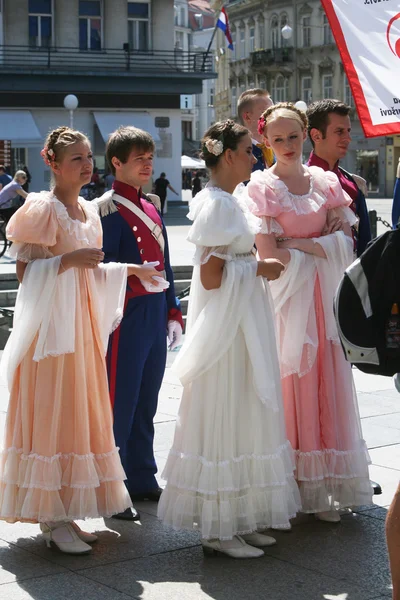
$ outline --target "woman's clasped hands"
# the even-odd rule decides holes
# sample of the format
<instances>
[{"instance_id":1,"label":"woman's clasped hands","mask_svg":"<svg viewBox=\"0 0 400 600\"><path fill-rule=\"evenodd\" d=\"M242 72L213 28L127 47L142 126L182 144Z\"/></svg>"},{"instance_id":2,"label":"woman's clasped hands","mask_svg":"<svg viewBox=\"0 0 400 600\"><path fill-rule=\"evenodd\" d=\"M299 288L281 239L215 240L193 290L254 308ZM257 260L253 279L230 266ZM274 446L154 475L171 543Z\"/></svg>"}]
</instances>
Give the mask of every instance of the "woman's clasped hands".
<instances>
[{"instance_id":1,"label":"woman's clasped hands","mask_svg":"<svg viewBox=\"0 0 400 600\"><path fill-rule=\"evenodd\" d=\"M71 268L89 269L93 269L97 267L99 263L103 262L104 257L104 253L101 249L93 248L83 248L72 252L67 253L62 256L62 266L64 270Z\"/></svg>"}]
</instances>

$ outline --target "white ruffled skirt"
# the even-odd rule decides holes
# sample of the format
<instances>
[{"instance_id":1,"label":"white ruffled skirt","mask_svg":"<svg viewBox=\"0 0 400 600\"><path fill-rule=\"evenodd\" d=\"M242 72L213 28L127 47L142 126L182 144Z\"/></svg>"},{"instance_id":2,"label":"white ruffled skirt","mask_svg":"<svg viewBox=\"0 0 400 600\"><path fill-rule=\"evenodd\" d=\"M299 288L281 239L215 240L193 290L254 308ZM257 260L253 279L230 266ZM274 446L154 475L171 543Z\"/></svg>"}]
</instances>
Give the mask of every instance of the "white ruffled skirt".
<instances>
[{"instance_id":1,"label":"white ruffled skirt","mask_svg":"<svg viewBox=\"0 0 400 600\"><path fill-rule=\"evenodd\" d=\"M260 319L259 342L264 346L263 351L269 355L273 368L272 395L276 395L280 410L276 411L261 401L256 392L253 369L243 331L239 328L231 346L211 368L185 386L176 427L174 441L162 477L168 481L159 503L158 515L167 524L177 529L199 529L202 538L228 540L234 536L271 527L284 529L290 526L289 520L300 510L300 497L293 473L295 466L293 451L286 437L280 387L280 377L273 321L268 298L261 280L257 278L250 302L258 306L263 305L268 318Z\"/></svg>"}]
</instances>

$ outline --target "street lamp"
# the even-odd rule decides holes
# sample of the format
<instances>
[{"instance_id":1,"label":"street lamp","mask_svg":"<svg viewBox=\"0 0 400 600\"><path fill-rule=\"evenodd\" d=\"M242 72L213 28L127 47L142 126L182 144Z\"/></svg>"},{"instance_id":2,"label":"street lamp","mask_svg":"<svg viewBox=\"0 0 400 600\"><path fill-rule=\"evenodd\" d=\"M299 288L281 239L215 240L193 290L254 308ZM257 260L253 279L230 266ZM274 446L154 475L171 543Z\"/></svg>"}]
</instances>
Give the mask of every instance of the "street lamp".
<instances>
[{"instance_id":1,"label":"street lamp","mask_svg":"<svg viewBox=\"0 0 400 600\"><path fill-rule=\"evenodd\" d=\"M287 23L281 30L281 34L284 39L287 40L291 38L293 34L293 29Z\"/></svg>"},{"instance_id":2,"label":"street lamp","mask_svg":"<svg viewBox=\"0 0 400 600\"><path fill-rule=\"evenodd\" d=\"M69 111L70 119L70 126L72 130L74 127L74 112L77 108L79 103L78 99L75 95L71 94L68 94L64 99L64 107Z\"/></svg>"},{"instance_id":3,"label":"street lamp","mask_svg":"<svg viewBox=\"0 0 400 600\"><path fill-rule=\"evenodd\" d=\"M295 107L299 110L303 112L307 112L307 105L305 101L300 100L295 103Z\"/></svg>"}]
</instances>

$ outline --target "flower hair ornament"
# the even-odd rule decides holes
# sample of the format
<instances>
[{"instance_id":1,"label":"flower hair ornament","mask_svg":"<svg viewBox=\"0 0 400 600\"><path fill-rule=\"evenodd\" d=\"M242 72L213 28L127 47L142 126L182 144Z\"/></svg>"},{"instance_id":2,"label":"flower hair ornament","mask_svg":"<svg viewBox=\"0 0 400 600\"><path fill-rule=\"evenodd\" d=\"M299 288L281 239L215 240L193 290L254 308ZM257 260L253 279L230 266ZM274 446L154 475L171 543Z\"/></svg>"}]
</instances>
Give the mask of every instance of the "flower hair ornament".
<instances>
[{"instance_id":1,"label":"flower hair ornament","mask_svg":"<svg viewBox=\"0 0 400 600\"><path fill-rule=\"evenodd\" d=\"M258 132L262 137L264 134L264 132L266 124L266 120L264 116L261 116L259 120L258 121Z\"/></svg>"},{"instance_id":2,"label":"flower hair ornament","mask_svg":"<svg viewBox=\"0 0 400 600\"><path fill-rule=\"evenodd\" d=\"M55 158L55 154L53 149L48 149L47 145L41 151L41 155L46 165L50 166L51 162L53 162Z\"/></svg>"},{"instance_id":3,"label":"flower hair ornament","mask_svg":"<svg viewBox=\"0 0 400 600\"><path fill-rule=\"evenodd\" d=\"M204 144L204 147L208 153L212 154L216 156L219 156L223 153L224 149L223 141L209 138Z\"/></svg>"}]
</instances>

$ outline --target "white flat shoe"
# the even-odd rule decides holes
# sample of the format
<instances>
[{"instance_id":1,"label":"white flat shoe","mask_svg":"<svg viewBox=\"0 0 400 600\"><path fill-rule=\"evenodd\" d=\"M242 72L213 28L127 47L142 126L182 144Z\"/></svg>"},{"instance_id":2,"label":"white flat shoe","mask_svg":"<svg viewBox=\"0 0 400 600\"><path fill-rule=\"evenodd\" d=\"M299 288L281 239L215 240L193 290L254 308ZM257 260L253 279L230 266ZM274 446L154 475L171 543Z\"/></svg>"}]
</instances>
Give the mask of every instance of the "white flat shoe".
<instances>
[{"instance_id":1,"label":"white flat shoe","mask_svg":"<svg viewBox=\"0 0 400 600\"><path fill-rule=\"evenodd\" d=\"M272 531L289 532L293 531L292 530L292 526L289 522L289 527L284 528L272 527L271 528Z\"/></svg>"},{"instance_id":2,"label":"white flat shoe","mask_svg":"<svg viewBox=\"0 0 400 600\"><path fill-rule=\"evenodd\" d=\"M316 513L315 514L315 518L322 521L335 523L339 523L341 520L339 513L335 510L330 510L332 511L327 511Z\"/></svg>"},{"instance_id":3,"label":"white flat shoe","mask_svg":"<svg viewBox=\"0 0 400 600\"><path fill-rule=\"evenodd\" d=\"M82 530L81 529L76 523L72 521L70 524L77 534L80 539L84 542L88 544L92 544L98 540L98 536Z\"/></svg>"},{"instance_id":4,"label":"white flat shoe","mask_svg":"<svg viewBox=\"0 0 400 600\"><path fill-rule=\"evenodd\" d=\"M61 522L60 524L53 527L51 527L45 523L41 523L40 526L42 532L48 548L50 548L52 543L63 553L79 555L91 553L92 549L91 546L82 541L77 534L75 530L70 523ZM64 529L64 533L69 537L70 541L59 541L54 539L54 535L55 531Z\"/></svg>"},{"instance_id":5,"label":"white flat shoe","mask_svg":"<svg viewBox=\"0 0 400 600\"><path fill-rule=\"evenodd\" d=\"M240 536L234 536L233 540L228 541L212 540L206 540L202 539L201 541L203 548L204 555L212 555L220 553L236 559L254 558L258 558L264 555L264 552L260 549L247 544Z\"/></svg>"},{"instance_id":6,"label":"white flat shoe","mask_svg":"<svg viewBox=\"0 0 400 600\"><path fill-rule=\"evenodd\" d=\"M241 536L244 541L248 544L252 546L260 548L274 545L277 543L275 538L262 533L256 531L250 534L246 534Z\"/></svg>"}]
</instances>

